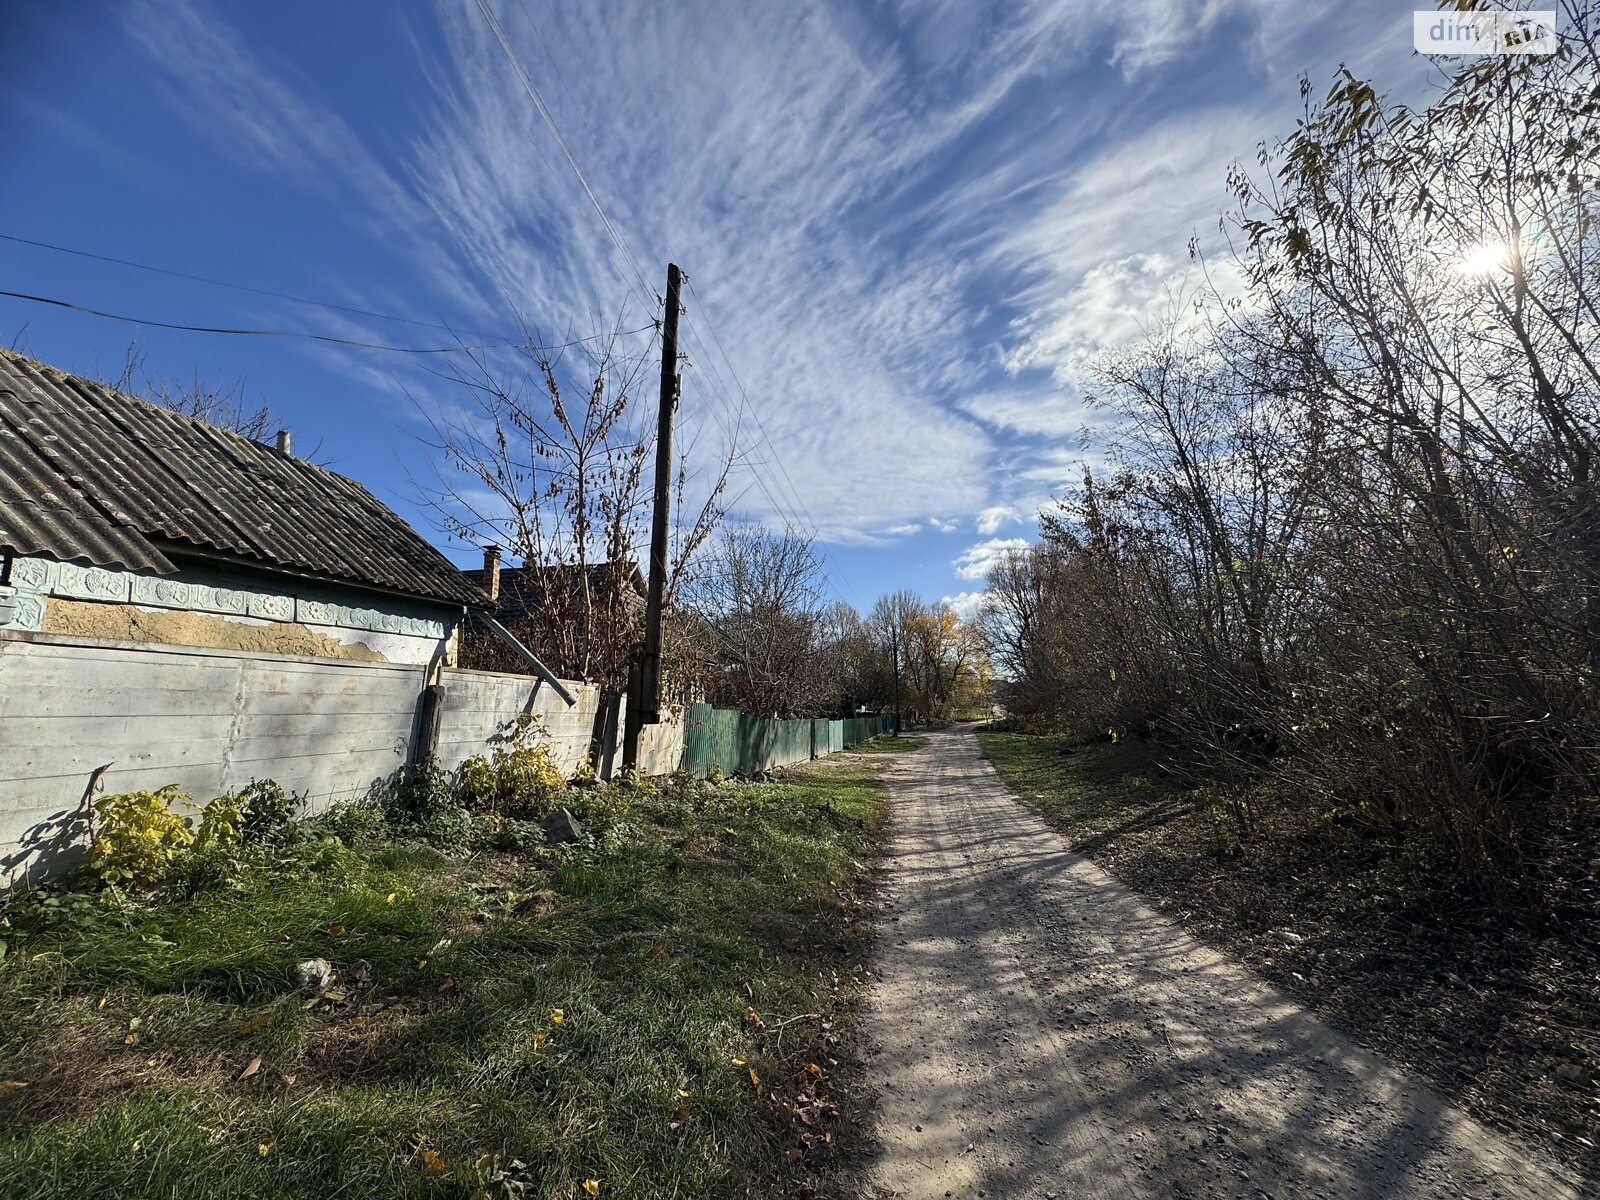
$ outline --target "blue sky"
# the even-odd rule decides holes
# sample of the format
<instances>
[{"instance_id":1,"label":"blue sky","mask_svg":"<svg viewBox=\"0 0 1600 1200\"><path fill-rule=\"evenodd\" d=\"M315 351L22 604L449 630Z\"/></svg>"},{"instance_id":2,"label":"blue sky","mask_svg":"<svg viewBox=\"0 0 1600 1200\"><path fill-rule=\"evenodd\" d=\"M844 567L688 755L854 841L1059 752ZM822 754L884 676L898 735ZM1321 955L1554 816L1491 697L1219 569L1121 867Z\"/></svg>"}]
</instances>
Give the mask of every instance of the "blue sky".
<instances>
[{"instance_id":1,"label":"blue sky","mask_svg":"<svg viewBox=\"0 0 1600 1200\"><path fill-rule=\"evenodd\" d=\"M1427 86L1431 67L1410 53L1410 4L1219 0L711 4L578 0L496 0L492 8L605 208L658 292L669 256L689 273L683 430L708 460L726 439L737 376L757 417L738 429L745 460L733 482L744 518L782 519L755 479L818 531L839 590L860 607L898 586L969 602L994 552L1035 532L1034 516L1095 451L1078 382L1084 355L1132 337L1185 267L1191 234L1215 251L1227 164L1294 127L1302 71L1322 85L1340 61L1403 93ZM13 0L0 57L0 138L9 159L0 193L0 233L467 330L509 330L513 306L551 335L647 323L646 300L471 0L376 4ZM429 473L422 407L449 409L461 396L416 358L282 340L205 336L119 324L0 298L0 338L70 371L115 375L132 340L154 374L245 381L335 468L362 480L466 565L477 555L438 532L411 479ZM443 331L314 308L0 241L0 287L180 324L292 328L413 346L450 344Z\"/></svg>"}]
</instances>

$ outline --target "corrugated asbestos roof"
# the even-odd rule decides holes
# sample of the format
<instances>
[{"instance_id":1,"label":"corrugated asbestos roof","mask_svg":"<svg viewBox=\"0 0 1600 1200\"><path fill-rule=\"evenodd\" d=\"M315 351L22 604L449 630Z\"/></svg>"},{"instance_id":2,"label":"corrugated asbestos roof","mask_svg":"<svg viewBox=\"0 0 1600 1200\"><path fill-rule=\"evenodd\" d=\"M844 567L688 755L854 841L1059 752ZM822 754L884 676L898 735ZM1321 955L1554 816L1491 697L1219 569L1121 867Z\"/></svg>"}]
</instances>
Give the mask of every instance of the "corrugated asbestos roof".
<instances>
[{"instance_id":1,"label":"corrugated asbestos roof","mask_svg":"<svg viewBox=\"0 0 1600 1200\"><path fill-rule=\"evenodd\" d=\"M0 349L0 551L103 566L169 572L175 569L164 552L212 553L333 580L485 609L493 607L482 590L370 492L352 480L242 436L145 402L13 353Z\"/></svg>"}]
</instances>

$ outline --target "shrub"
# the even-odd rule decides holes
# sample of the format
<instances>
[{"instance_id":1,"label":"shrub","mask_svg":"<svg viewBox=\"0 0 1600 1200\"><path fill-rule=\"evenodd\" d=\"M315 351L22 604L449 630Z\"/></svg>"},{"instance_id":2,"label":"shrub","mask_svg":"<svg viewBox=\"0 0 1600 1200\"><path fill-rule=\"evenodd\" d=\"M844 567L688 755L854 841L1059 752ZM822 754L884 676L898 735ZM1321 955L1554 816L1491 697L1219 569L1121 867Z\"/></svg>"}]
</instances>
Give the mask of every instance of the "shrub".
<instances>
[{"instance_id":1,"label":"shrub","mask_svg":"<svg viewBox=\"0 0 1600 1200\"><path fill-rule=\"evenodd\" d=\"M520 741L509 748L496 748L490 757L476 756L462 763L455 776L455 793L460 803L471 811L529 818L543 817L553 806L555 799L566 789L566 781L547 744L527 745Z\"/></svg>"},{"instance_id":2,"label":"shrub","mask_svg":"<svg viewBox=\"0 0 1600 1200\"><path fill-rule=\"evenodd\" d=\"M310 828L323 831L344 845L352 847L373 840L385 829L387 817L383 807L371 799L338 802L306 823Z\"/></svg>"},{"instance_id":3,"label":"shrub","mask_svg":"<svg viewBox=\"0 0 1600 1200\"><path fill-rule=\"evenodd\" d=\"M90 867L105 885L141 890L154 887L164 880L176 859L194 839L183 817L171 810L174 803L192 801L174 785L168 785L156 791L136 791L102 796L93 803L94 831L89 857Z\"/></svg>"},{"instance_id":4,"label":"shrub","mask_svg":"<svg viewBox=\"0 0 1600 1200\"><path fill-rule=\"evenodd\" d=\"M243 793L218 795L204 807L199 828L193 839L193 852L227 851L240 843L249 803Z\"/></svg>"},{"instance_id":5,"label":"shrub","mask_svg":"<svg viewBox=\"0 0 1600 1200\"><path fill-rule=\"evenodd\" d=\"M287 838L303 797L287 791L272 779L251 781L239 794L247 806L241 831L243 840L248 843L262 843L281 842Z\"/></svg>"}]
</instances>

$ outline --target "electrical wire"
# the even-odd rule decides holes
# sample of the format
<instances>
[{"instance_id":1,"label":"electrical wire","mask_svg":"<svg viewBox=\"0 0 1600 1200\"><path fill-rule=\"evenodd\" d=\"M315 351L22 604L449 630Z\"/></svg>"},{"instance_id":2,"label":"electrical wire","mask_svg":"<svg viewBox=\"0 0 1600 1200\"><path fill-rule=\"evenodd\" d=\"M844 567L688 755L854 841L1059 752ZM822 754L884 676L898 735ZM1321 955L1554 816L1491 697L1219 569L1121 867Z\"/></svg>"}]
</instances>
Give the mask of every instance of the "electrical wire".
<instances>
[{"instance_id":1,"label":"electrical wire","mask_svg":"<svg viewBox=\"0 0 1600 1200\"><path fill-rule=\"evenodd\" d=\"M233 282L9 234L0 233L0 240L200 283L376 319L380 319L451 332L461 332L485 339L499 339L513 344L516 340L503 335L475 330L457 330L445 324L355 307Z\"/></svg>"},{"instance_id":2,"label":"electrical wire","mask_svg":"<svg viewBox=\"0 0 1600 1200\"><path fill-rule=\"evenodd\" d=\"M646 299L646 308L652 307L646 298L655 295L640 264L614 225L577 161L573 151L509 41L503 29L486 0L476 0L476 4L523 88L556 140L566 160L598 215L612 243L632 267L643 289L641 299Z\"/></svg>"},{"instance_id":3,"label":"electrical wire","mask_svg":"<svg viewBox=\"0 0 1600 1200\"><path fill-rule=\"evenodd\" d=\"M487 0L474 1L526 93L558 144L567 162L596 212L614 247L632 269L646 297L654 294L643 269L624 236L617 228L605 210L554 117L513 48ZM724 432L733 439L747 409L753 418L800 513L804 513L803 500L779 457L776 446L762 425L759 416L750 405L748 397L727 354L708 319L706 325L740 393L741 400L734 418L734 431L723 425ZM759 472L751 466L751 473L763 494L791 531L798 525L801 530L809 529L809 536L814 540L821 540L816 524L807 513L805 525L795 520L796 512L784 501L774 496ZM732 396L707 352L706 364L729 410L734 407ZM524 16L543 45L545 38L525 5L520 5ZM824 575L841 600L845 599L844 593L824 566ZM699 300L690 281L689 291ZM624 282L633 290L633 282L624 278ZM663 302L661 296L655 296L658 303Z\"/></svg>"},{"instance_id":4,"label":"electrical wire","mask_svg":"<svg viewBox=\"0 0 1600 1200\"><path fill-rule=\"evenodd\" d=\"M0 296L61 308L101 318L150 327L195 333L242 336L296 338L349 347L415 355L451 354L505 348L508 343L500 343L438 347L404 347L305 331L287 330L198 326L124 315L101 310L64 300L1 289ZM595 334L555 346L534 347L542 351L558 350L582 344L611 334ZM632 334L655 328L653 324L622 332Z\"/></svg>"}]
</instances>

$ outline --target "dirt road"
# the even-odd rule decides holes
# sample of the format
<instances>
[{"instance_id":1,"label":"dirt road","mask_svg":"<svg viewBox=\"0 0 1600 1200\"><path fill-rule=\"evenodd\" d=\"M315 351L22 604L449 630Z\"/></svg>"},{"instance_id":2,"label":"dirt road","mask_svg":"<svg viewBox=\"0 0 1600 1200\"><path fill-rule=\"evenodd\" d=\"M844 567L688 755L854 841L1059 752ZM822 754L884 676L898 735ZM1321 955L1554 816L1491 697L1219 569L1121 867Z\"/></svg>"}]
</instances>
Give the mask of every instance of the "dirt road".
<instances>
[{"instance_id":1,"label":"dirt road","mask_svg":"<svg viewBox=\"0 0 1600 1200\"><path fill-rule=\"evenodd\" d=\"M1581 1192L1556 1166L1490 1132L1410 1075L1350 1042L1227 958L1203 946L1096 867L1070 853L1061 837L1016 802L980 754L970 730L934 734L931 746L898 759L889 776L893 796L885 903L865 1038L882 1099L872 1182L881 1194L910 1197L1082 1198L1476 1198L1577 1197Z\"/></svg>"}]
</instances>

